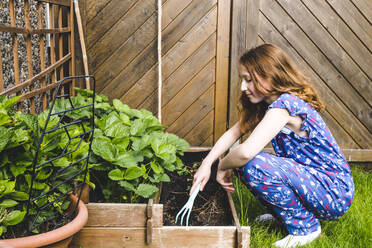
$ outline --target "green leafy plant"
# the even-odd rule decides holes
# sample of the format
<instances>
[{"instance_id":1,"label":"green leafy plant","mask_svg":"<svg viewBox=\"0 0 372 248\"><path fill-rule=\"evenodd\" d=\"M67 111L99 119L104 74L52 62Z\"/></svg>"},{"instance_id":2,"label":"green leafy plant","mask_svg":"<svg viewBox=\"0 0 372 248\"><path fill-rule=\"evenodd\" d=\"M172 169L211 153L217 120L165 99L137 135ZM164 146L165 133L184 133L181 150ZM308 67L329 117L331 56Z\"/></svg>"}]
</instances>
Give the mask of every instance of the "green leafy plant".
<instances>
[{"instance_id":1,"label":"green leafy plant","mask_svg":"<svg viewBox=\"0 0 372 248\"><path fill-rule=\"evenodd\" d=\"M14 97L10 99L0 95L0 131L2 134L0 137L0 233L1 237L12 237L6 234L9 227L16 236L22 236L26 234L27 227L29 223L25 216L27 212L27 207L31 183L31 177L32 167L39 139L41 134L40 127L44 124L43 120L44 114L37 116L30 114L25 114L13 111L13 105L18 101L20 97ZM34 181L33 188L34 192L38 194L44 193L59 182L50 178L55 178L49 165L48 164L37 169L37 176ZM51 135L44 140L39 155L39 161L46 161L49 157L54 156L59 139L58 135ZM68 207L69 202L62 199L55 202L55 207L43 210L40 214L36 222L39 223L49 216L54 210L61 213ZM31 207L28 214L33 217L36 213L36 210ZM39 203L52 200L50 198L40 199ZM38 232L46 226L34 229L34 232ZM59 194L58 192L51 197L58 198ZM60 193L64 190L61 188Z\"/></svg>"},{"instance_id":2,"label":"green leafy plant","mask_svg":"<svg viewBox=\"0 0 372 248\"><path fill-rule=\"evenodd\" d=\"M116 98L110 105L108 98L103 95L96 95L95 102L95 125L96 127L92 146L93 154L90 159L89 173L93 182L99 186L100 193L107 202L140 202L147 198L154 198L159 190L159 186L161 182L168 182L170 179L166 171L176 171L180 173L186 170L180 158L189 145L186 141L173 134L163 132L165 128L151 112L143 109L140 110L131 108ZM77 89L78 95L72 100L75 107L82 106L90 103L89 98L94 92L87 90ZM60 111L69 106L69 102L65 100L59 100L56 104L56 111ZM89 113L81 113L73 117L78 118L89 117Z\"/></svg>"}]
</instances>

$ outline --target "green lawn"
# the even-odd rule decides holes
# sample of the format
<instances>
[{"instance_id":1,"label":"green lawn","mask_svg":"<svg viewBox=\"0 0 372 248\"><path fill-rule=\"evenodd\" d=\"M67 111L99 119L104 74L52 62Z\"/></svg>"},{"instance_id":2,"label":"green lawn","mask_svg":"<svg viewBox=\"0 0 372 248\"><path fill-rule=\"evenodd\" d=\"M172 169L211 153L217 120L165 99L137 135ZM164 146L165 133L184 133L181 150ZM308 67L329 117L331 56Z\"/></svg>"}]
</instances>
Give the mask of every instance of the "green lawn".
<instances>
[{"instance_id":1,"label":"green lawn","mask_svg":"<svg viewBox=\"0 0 372 248\"><path fill-rule=\"evenodd\" d=\"M355 165L351 165L356 190L354 199L351 207L347 213L340 219L336 221L321 221L322 232L322 236L315 241L303 247L306 248L334 248L338 247L347 248L365 248L372 247L372 171L368 172L359 168ZM234 202L240 219L241 225L247 225L251 226L251 247L255 248L270 247L273 242L286 236L287 232L280 224L276 223L269 224L255 223L254 219L261 214L266 213L264 207L260 204L240 181L235 178L234 183L236 191L233 195Z\"/></svg>"}]
</instances>

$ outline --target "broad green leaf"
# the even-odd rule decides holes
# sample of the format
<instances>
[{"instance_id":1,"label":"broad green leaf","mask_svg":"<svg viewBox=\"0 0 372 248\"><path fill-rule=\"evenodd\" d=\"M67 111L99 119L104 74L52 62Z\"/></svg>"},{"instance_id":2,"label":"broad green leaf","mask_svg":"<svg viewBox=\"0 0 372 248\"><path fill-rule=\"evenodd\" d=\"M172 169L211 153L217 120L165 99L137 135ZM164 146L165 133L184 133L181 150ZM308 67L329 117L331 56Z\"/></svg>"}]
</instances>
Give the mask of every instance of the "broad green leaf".
<instances>
[{"instance_id":1,"label":"broad green leaf","mask_svg":"<svg viewBox=\"0 0 372 248\"><path fill-rule=\"evenodd\" d=\"M0 207L5 208L7 208L15 206L19 203L18 202L11 199L7 199L3 200L0 204Z\"/></svg>"},{"instance_id":2,"label":"broad green leaf","mask_svg":"<svg viewBox=\"0 0 372 248\"><path fill-rule=\"evenodd\" d=\"M166 174L162 174L160 180L160 181L165 182L170 182L170 177Z\"/></svg>"},{"instance_id":3,"label":"broad green leaf","mask_svg":"<svg viewBox=\"0 0 372 248\"><path fill-rule=\"evenodd\" d=\"M41 137L40 136L40 130L38 122L38 120L37 116L32 114L20 113L20 116L21 118L28 127L28 128L32 130L32 131L36 137L37 138Z\"/></svg>"},{"instance_id":4,"label":"broad green leaf","mask_svg":"<svg viewBox=\"0 0 372 248\"><path fill-rule=\"evenodd\" d=\"M28 168L26 166L22 165L20 166L12 164L14 165L12 166L10 166L10 170L13 175L15 178L20 175L24 174L25 172Z\"/></svg>"},{"instance_id":5,"label":"broad green leaf","mask_svg":"<svg viewBox=\"0 0 372 248\"><path fill-rule=\"evenodd\" d=\"M5 110L4 112L0 112L0 126L3 126L11 123L12 121L12 119L6 112Z\"/></svg>"},{"instance_id":6,"label":"broad green leaf","mask_svg":"<svg viewBox=\"0 0 372 248\"><path fill-rule=\"evenodd\" d=\"M130 127L126 126L121 123L118 123L114 124L105 129L105 135L110 137L117 138L124 137L128 137L130 134Z\"/></svg>"},{"instance_id":7,"label":"broad green leaf","mask_svg":"<svg viewBox=\"0 0 372 248\"><path fill-rule=\"evenodd\" d=\"M112 141L113 144L117 147L119 151L124 152L125 152L129 144L129 142L130 142L128 137L122 137L118 138L114 138Z\"/></svg>"},{"instance_id":8,"label":"broad green leaf","mask_svg":"<svg viewBox=\"0 0 372 248\"><path fill-rule=\"evenodd\" d=\"M130 134L134 136L140 136L144 135L144 133L146 129L146 123L142 122L144 121L140 119L135 119L132 123L131 129L130 130Z\"/></svg>"},{"instance_id":9,"label":"broad green leaf","mask_svg":"<svg viewBox=\"0 0 372 248\"><path fill-rule=\"evenodd\" d=\"M116 161L112 162L115 164L125 168L129 168L132 167L137 166L137 160L131 155L127 153L122 153L117 157Z\"/></svg>"},{"instance_id":10,"label":"broad green leaf","mask_svg":"<svg viewBox=\"0 0 372 248\"><path fill-rule=\"evenodd\" d=\"M137 194L145 198L149 198L151 196L156 192L158 192L158 188L152 185L148 184L140 184L136 190L135 191Z\"/></svg>"},{"instance_id":11,"label":"broad green leaf","mask_svg":"<svg viewBox=\"0 0 372 248\"><path fill-rule=\"evenodd\" d=\"M113 169L115 170L111 170L108 174L108 177L112 180L117 181L122 180L124 179L123 174L124 176L124 171L123 171L119 169Z\"/></svg>"},{"instance_id":12,"label":"broad green leaf","mask_svg":"<svg viewBox=\"0 0 372 248\"><path fill-rule=\"evenodd\" d=\"M118 114L115 112L111 112L105 119L105 126L106 124L105 129L106 129L110 127L115 124L120 123L121 123L121 121Z\"/></svg>"},{"instance_id":13,"label":"broad green leaf","mask_svg":"<svg viewBox=\"0 0 372 248\"><path fill-rule=\"evenodd\" d=\"M113 101L113 105L116 110L120 112L122 112L128 115L132 114L131 113L131 109L128 105L124 104L119 100L118 99L114 99Z\"/></svg>"},{"instance_id":14,"label":"broad green leaf","mask_svg":"<svg viewBox=\"0 0 372 248\"><path fill-rule=\"evenodd\" d=\"M37 172L35 179L38 180L44 180L46 179L52 174L53 170L51 167L45 167L40 170L38 171Z\"/></svg>"},{"instance_id":15,"label":"broad green leaf","mask_svg":"<svg viewBox=\"0 0 372 248\"><path fill-rule=\"evenodd\" d=\"M100 137L95 137L93 141L92 148L93 152L97 155L110 162L114 162L116 160L117 152L117 148L114 146L109 138L106 138L102 136Z\"/></svg>"},{"instance_id":16,"label":"broad green leaf","mask_svg":"<svg viewBox=\"0 0 372 248\"><path fill-rule=\"evenodd\" d=\"M3 222L4 224L9 226L10 225L15 225L21 222L24 218L24 215L25 217L27 211L23 211L15 210L9 213L6 218Z\"/></svg>"},{"instance_id":17,"label":"broad green leaf","mask_svg":"<svg viewBox=\"0 0 372 248\"><path fill-rule=\"evenodd\" d=\"M135 190L134 186L130 183L126 181L119 181L118 184L122 187L128 191L133 191Z\"/></svg>"},{"instance_id":18,"label":"broad green leaf","mask_svg":"<svg viewBox=\"0 0 372 248\"><path fill-rule=\"evenodd\" d=\"M100 103L96 103L95 106L95 110L97 110L110 111L111 109L111 105L109 103L103 102L98 102Z\"/></svg>"},{"instance_id":19,"label":"broad green leaf","mask_svg":"<svg viewBox=\"0 0 372 248\"><path fill-rule=\"evenodd\" d=\"M132 144L132 149L135 151L140 151L142 150L149 145L151 145L150 138L150 136L149 135L145 135L140 138L133 137L135 138Z\"/></svg>"},{"instance_id":20,"label":"broad green leaf","mask_svg":"<svg viewBox=\"0 0 372 248\"><path fill-rule=\"evenodd\" d=\"M6 196L13 199L13 200L24 201L28 200L29 199L29 195L27 193L19 191L16 191L11 193L10 194Z\"/></svg>"},{"instance_id":21,"label":"broad green leaf","mask_svg":"<svg viewBox=\"0 0 372 248\"><path fill-rule=\"evenodd\" d=\"M10 140L11 140L12 134L13 133L11 129L3 127L4 126L0 126L0 134L1 132L0 139L0 152L4 149Z\"/></svg>"},{"instance_id":22,"label":"broad green leaf","mask_svg":"<svg viewBox=\"0 0 372 248\"><path fill-rule=\"evenodd\" d=\"M166 161L170 160L170 162L174 162L175 161L175 154L176 150L175 146L168 144L163 144L158 147L158 151L155 153L157 157L161 158ZM172 161L173 159L174 161Z\"/></svg>"},{"instance_id":23,"label":"broad green leaf","mask_svg":"<svg viewBox=\"0 0 372 248\"><path fill-rule=\"evenodd\" d=\"M6 109L7 110L8 110L12 107L13 107L15 103L19 101L19 99L23 96L21 95L17 96L15 96L7 100L3 103L2 102L2 107Z\"/></svg>"},{"instance_id":24,"label":"broad green leaf","mask_svg":"<svg viewBox=\"0 0 372 248\"><path fill-rule=\"evenodd\" d=\"M175 146L178 151L184 151L188 149L189 147L189 146L188 142L183 139L180 138L174 134L168 133L166 133L166 137L165 135L168 144L171 144Z\"/></svg>"},{"instance_id":25,"label":"broad green leaf","mask_svg":"<svg viewBox=\"0 0 372 248\"><path fill-rule=\"evenodd\" d=\"M47 120L49 110L48 112L48 110L38 115L38 117L39 127L43 130L45 127ZM59 122L60 118L56 115L51 115L47 125L46 130L49 130L57 126Z\"/></svg>"},{"instance_id":26,"label":"broad green leaf","mask_svg":"<svg viewBox=\"0 0 372 248\"><path fill-rule=\"evenodd\" d=\"M69 160L65 157L63 157L58 159L54 161L53 160L53 164L55 167L59 167L63 168L69 165L70 165L70 164Z\"/></svg>"},{"instance_id":27,"label":"broad green leaf","mask_svg":"<svg viewBox=\"0 0 372 248\"><path fill-rule=\"evenodd\" d=\"M120 119L121 120L123 124L130 126L131 126L131 124L130 117L124 113L120 113L119 115Z\"/></svg>"},{"instance_id":28,"label":"broad green leaf","mask_svg":"<svg viewBox=\"0 0 372 248\"><path fill-rule=\"evenodd\" d=\"M169 163L165 162L161 165L163 165L163 167L169 171L174 171L176 168L174 164L173 163Z\"/></svg>"},{"instance_id":29,"label":"broad green leaf","mask_svg":"<svg viewBox=\"0 0 372 248\"><path fill-rule=\"evenodd\" d=\"M132 180L142 176L142 172L141 168L137 167L132 167L128 168L125 172L124 177L125 180Z\"/></svg>"},{"instance_id":30,"label":"broad green leaf","mask_svg":"<svg viewBox=\"0 0 372 248\"><path fill-rule=\"evenodd\" d=\"M157 161L151 161L150 164L151 167L154 172L154 173L159 174L163 172L161 167L155 162Z\"/></svg>"}]
</instances>

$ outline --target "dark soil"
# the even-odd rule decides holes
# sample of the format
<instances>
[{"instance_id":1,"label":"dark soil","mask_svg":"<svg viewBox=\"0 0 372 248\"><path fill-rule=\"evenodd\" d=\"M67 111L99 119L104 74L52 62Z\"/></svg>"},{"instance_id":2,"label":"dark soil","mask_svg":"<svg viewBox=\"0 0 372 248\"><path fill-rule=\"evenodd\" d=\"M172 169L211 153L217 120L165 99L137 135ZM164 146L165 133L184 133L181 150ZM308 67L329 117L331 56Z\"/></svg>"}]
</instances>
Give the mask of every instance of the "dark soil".
<instances>
[{"instance_id":1,"label":"dark soil","mask_svg":"<svg viewBox=\"0 0 372 248\"><path fill-rule=\"evenodd\" d=\"M224 226L233 225L231 213L226 192L215 180L216 174L216 168L217 164L214 164L211 177L203 191L200 191L195 200L189 219L189 226ZM185 154L182 160L190 169L191 174L179 176L177 173L170 173L171 182L167 183L163 183L160 201L163 205L163 219L164 225L173 226L179 225L180 217L177 224L175 224L175 217L187 201L189 197L189 191L192 185L193 175L196 171L202 160L207 154L206 152L193 152ZM183 221L183 225L185 226L186 214Z\"/></svg>"}]
</instances>

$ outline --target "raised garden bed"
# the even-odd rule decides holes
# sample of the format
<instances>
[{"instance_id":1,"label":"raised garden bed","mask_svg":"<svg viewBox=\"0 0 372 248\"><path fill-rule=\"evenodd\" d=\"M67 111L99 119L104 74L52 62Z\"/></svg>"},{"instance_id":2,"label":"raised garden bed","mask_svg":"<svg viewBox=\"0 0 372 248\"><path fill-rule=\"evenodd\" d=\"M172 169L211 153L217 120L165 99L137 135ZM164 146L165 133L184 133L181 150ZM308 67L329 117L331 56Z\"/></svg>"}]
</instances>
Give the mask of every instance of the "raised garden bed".
<instances>
[{"instance_id":1,"label":"raised garden bed","mask_svg":"<svg viewBox=\"0 0 372 248\"><path fill-rule=\"evenodd\" d=\"M71 247L134 247L229 247L249 247L250 227L240 227L231 196L224 191L214 180L215 176L215 170L206 188L196 198L189 222L189 227L175 225L174 220L177 213L187 201L189 189L192 183L192 175L179 176L175 174L170 174L171 182L163 184L160 198L160 204L151 200L146 204L127 204L91 203L87 204L89 213L87 225L74 237ZM184 154L183 162L190 166L191 171L198 166L193 164L200 162L210 148L193 148Z\"/></svg>"}]
</instances>

